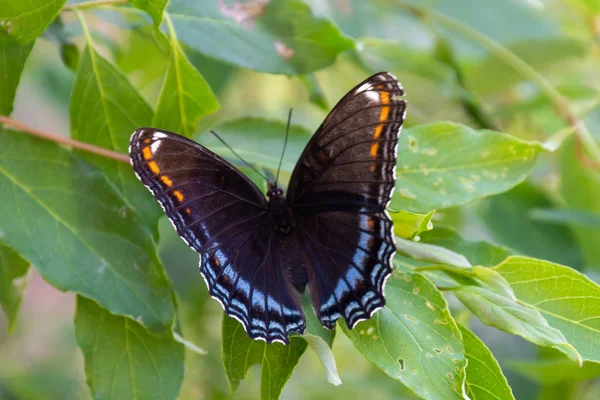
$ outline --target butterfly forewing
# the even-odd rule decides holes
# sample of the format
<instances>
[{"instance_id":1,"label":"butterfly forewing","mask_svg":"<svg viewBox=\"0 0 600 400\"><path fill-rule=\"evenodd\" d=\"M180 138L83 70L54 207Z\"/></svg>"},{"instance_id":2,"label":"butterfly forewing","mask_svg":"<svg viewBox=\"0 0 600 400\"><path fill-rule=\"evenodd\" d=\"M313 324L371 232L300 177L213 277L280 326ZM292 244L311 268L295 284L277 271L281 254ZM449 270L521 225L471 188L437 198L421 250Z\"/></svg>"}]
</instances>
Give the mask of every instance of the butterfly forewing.
<instances>
[{"instance_id":1,"label":"butterfly forewing","mask_svg":"<svg viewBox=\"0 0 600 400\"><path fill-rule=\"evenodd\" d=\"M281 270L279 246L274 242L272 225L267 212L267 202L264 196L254 184L228 162L197 143L176 134L149 128L142 128L133 133L130 144L130 155L133 168L140 179L151 191L160 203L179 234L192 248L201 254L200 267L209 289L210 294L222 304L226 312L241 321L250 337L287 343L287 336L292 330L303 332L304 320L295 292L287 293L288 284Z\"/></svg>"},{"instance_id":2,"label":"butterfly forewing","mask_svg":"<svg viewBox=\"0 0 600 400\"><path fill-rule=\"evenodd\" d=\"M350 91L332 110L306 147L293 173L288 190L288 199L297 217L298 236L308 254L309 286L313 304L324 326L332 327L337 319L343 317L351 329L360 320L367 319L384 304L383 291L384 282L391 272L391 258L395 252L391 220L385 209L391 197L395 184L396 152L399 132L405 117L406 103L397 97L403 95L403 89L391 73L379 73L369 78Z\"/></svg>"}]
</instances>

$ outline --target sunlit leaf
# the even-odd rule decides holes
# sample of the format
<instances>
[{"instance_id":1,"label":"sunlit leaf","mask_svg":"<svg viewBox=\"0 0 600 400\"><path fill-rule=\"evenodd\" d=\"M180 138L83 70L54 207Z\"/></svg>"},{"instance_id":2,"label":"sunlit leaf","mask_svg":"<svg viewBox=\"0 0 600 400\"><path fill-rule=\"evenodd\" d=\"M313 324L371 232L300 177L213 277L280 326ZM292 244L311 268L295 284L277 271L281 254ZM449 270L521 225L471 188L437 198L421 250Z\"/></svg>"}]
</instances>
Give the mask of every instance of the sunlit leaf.
<instances>
[{"instance_id":1,"label":"sunlit leaf","mask_svg":"<svg viewBox=\"0 0 600 400\"><path fill-rule=\"evenodd\" d=\"M514 257L508 258L505 262L494 268L499 273L508 281L520 303L539 311L550 325L562 332L568 341L581 355L583 360L600 362L600 287L584 275L570 268L557 264L525 257Z\"/></svg>"},{"instance_id":2,"label":"sunlit leaf","mask_svg":"<svg viewBox=\"0 0 600 400\"><path fill-rule=\"evenodd\" d=\"M459 233L452 229L437 227L430 231L424 232L420 235L421 239L420 243L426 243L439 246L463 255L473 265L487 266L489 267L497 265L508 257L512 253L509 249L490 243L483 241L469 241L462 237Z\"/></svg>"},{"instance_id":3,"label":"sunlit leaf","mask_svg":"<svg viewBox=\"0 0 600 400\"><path fill-rule=\"evenodd\" d=\"M147 12L152 18L156 26L160 25L163 19L163 13L166 6L169 0L129 0L134 7L138 8Z\"/></svg>"},{"instance_id":4,"label":"sunlit leaf","mask_svg":"<svg viewBox=\"0 0 600 400\"><path fill-rule=\"evenodd\" d=\"M475 199L506 191L524 180L530 172L537 156L542 150L542 146L536 142L527 142L502 133L485 130L476 131L466 126L447 122L421 125L407 129L401 135L399 141L396 190L390 206L393 209L402 209L417 212L427 212L433 209L442 209L463 204Z\"/></svg>"},{"instance_id":5,"label":"sunlit leaf","mask_svg":"<svg viewBox=\"0 0 600 400\"><path fill-rule=\"evenodd\" d=\"M23 45L13 40L0 43L0 65L3 67L0 71L0 103L0 114L7 116L11 114L13 107L13 103L17 89L24 66L33 46L33 42Z\"/></svg>"},{"instance_id":6,"label":"sunlit leaf","mask_svg":"<svg viewBox=\"0 0 600 400\"><path fill-rule=\"evenodd\" d=\"M465 349L465 355L468 361L466 369L467 378L466 382L467 394L471 400L507 400L514 399L511 389L498 363L491 352L479 338L466 327L459 325Z\"/></svg>"},{"instance_id":7,"label":"sunlit leaf","mask_svg":"<svg viewBox=\"0 0 600 400\"><path fill-rule=\"evenodd\" d=\"M26 281L25 276L29 268L29 263L21 258L14 251L0 243L0 305L6 316L8 323L8 327L9 333L13 328L17 318L17 314L20 306Z\"/></svg>"},{"instance_id":8,"label":"sunlit leaf","mask_svg":"<svg viewBox=\"0 0 600 400\"><path fill-rule=\"evenodd\" d=\"M206 55L237 66L264 72L284 74L305 74L325 67L333 63L338 54L352 47L353 42L342 34L334 24L325 19L315 17L309 7L301 1L295 0L288 1L276 0L268 2L251 2L229 5L224 2L188 0L171 0L166 10L174 25L178 38L189 46Z\"/></svg>"},{"instance_id":9,"label":"sunlit leaf","mask_svg":"<svg viewBox=\"0 0 600 400\"><path fill-rule=\"evenodd\" d=\"M401 210L397 212L391 212L390 215L394 224L394 234L399 237L407 239L411 239L419 235L423 232L431 230L433 226L431 219L436 211L434 210L426 214L413 213L408 211Z\"/></svg>"},{"instance_id":10,"label":"sunlit leaf","mask_svg":"<svg viewBox=\"0 0 600 400\"><path fill-rule=\"evenodd\" d=\"M68 152L49 142L33 138L23 132L0 131L0 226L4 235L2 240L37 269L45 280L58 289L76 292L95 300L105 308L116 314L131 316L154 330L169 329L175 316L170 287L157 257L155 247L147 229L136 214L120 198L112 189L101 174Z\"/></svg>"},{"instance_id":11,"label":"sunlit leaf","mask_svg":"<svg viewBox=\"0 0 600 400\"><path fill-rule=\"evenodd\" d=\"M525 339L541 346L553 347L563 352L573 359L580 361L580 356L564 337L560 330L551 327L541 314L536 309L519 303L513 293L507 293L510 289L502 276L492 270L488 270L482 267L476 267L475 271L492 273L496 276L486 276L486 286L465 285L456 287L452 289L454 295L472 312L484 323L509 333L521 336Z\"/></svg>"},{"instance_id":12,"label":"sunlit leaf","mask_svg":"<svg viewBox=\"0 0 600 400\"><path fill-rule=\"evenodd\" d=\"M142 325L126 317L115 316L98 306L94 301L78 296L75 320L77 342L83 353L87 382L95 399L176 399L179 392L184 372L184 347L174 340L170 331L159 335L148 332Z\"/></svg>"},{"instance_id":13,"label":"sunlit leaf","mask_svg":"<svg viewBox=\"0 0 600 400\"><path fill-rule=\"evenodd\" d=\"M415 242L411 240L404 239L397 237L396 240L396 247L400 253L406 254L415 259L420 260L434 262L440 264L447 264L465 268L471 267L470 263L463 255L439 246L423 243Z\"/></svg>"},{"instance_id":14,"label":"sunlit leaf","mask_svg":"<svg viewBox=\"0 0 600 400\"><path fill-rule=\"evenodd\" d=\"M150 107L131 84L125 75L111 64L95 50L88 33L86 47L81 56L76 76L70 104L70 118L73 138L115 151L127 153L131 134L138 128L151 125L153 113ZM156 201L135 176L130 165L90 153L81 153L85 158L104 172L113 188L122 196L130 207L137 211L153 232L156 232L156 224L161 212Z\"/></svg>"},{"instance_id":15,"label":"sunlit leaf","mask_svg":"<svg viewBox=\"0 0 600 400\"><path fill-rule=\"evenodd\" d=\"M307 347L306 341L299 336L292 336L288 346L279 343L267 344L263 341L250 339L239 322L234 319L224 315L222 329L222 357L225 370L232 392L235 392L250 367L257 364L261 366L261 400L278 400L285 384L289 379L296 365Z\"/></svg>"},{"instance_id":16,"label":"sunlit leaf","mask_svg":"<svg viewBox=\"0 0 600 400\"><path fill-rule=\"evenodd\" d=\"M65 2L65 0L30 0L26 1L16 0L3 0L0 10L0 43L4 43L15 39L23 45L33 40L45 30L57 14Z\"/></svg>"},{"instance_id":17,"label":"sunlit leaf","mask_svg":"<svg viewBox=\"0 0 600 400\"><path fill-rule=\"evenodd\" d=\"M459 329L449 312L447 304L442 295L428 279L418 274L394 272L385 288L386 306L377 312L368 320L360 323L352 330L348 330L344 324L340 324L357 349L370 361L391 377L400 381L420 396L427 399L463 399L466 363L463 346Z\"/></svg>"},{"instance_id":18,"label":"sunlit leaf","mask_svg":"<svg viewBox=\"0 0 600 400\"><path fill-rule=\"evenodd\" d=\"M173 31L170 31L171 54L167 71L152 124L153 127L175 132L190 137L195 131L197 123L200 118L217 110L219 105L210 88L202 76L189 61L177 41ZM167 18L167 24L171 25L171 20Z\"/></svg>"}]
</instances>

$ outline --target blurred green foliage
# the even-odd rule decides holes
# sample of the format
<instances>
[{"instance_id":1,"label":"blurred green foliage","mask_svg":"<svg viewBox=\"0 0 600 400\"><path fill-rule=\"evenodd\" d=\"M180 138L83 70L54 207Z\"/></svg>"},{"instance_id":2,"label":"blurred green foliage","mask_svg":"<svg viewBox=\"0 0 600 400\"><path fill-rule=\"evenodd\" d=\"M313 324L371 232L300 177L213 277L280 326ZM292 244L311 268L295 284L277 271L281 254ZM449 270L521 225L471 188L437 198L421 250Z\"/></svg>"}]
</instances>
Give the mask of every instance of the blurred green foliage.
<instances>
[{"instance_id":1,"label":"blurred green foliage","mask_svg":"<svg viewBox=\"0 0 600 400\"><path fill-rule=\"evenodd\" d=\"M125 154L131 132L142 125L177 131L236 162L227 148L206 132L213 128L246 159L272 176L279 161L288 108L295 109L280 181L286 182L308 139L337 100L368 75L385 69L395 74L406 89L409 115L400 139L396 191L390 207L400 250L386 292L387 306L351 331L341 322L336 333L327 331L309 314L307 336L292 338L292 346L251 341L209 296L198 271L198 257L179 238L127 164L81 150L73 151L11 129L8 122L0 131L0 305L6 318L0 321L0 399L198 399L230 399L266 398L333 399L349 398L600 399L600 288L595 282L600 276L600 10L596 0L431 0L247 0L97 0L2 0L0 7L0 114L51 133L68 134L78 140ZM58 294L46 285L69 292L68 301L53 303ZM248 168L240 168L263 189L264 181Z\"/></svg>"}]
</instances>

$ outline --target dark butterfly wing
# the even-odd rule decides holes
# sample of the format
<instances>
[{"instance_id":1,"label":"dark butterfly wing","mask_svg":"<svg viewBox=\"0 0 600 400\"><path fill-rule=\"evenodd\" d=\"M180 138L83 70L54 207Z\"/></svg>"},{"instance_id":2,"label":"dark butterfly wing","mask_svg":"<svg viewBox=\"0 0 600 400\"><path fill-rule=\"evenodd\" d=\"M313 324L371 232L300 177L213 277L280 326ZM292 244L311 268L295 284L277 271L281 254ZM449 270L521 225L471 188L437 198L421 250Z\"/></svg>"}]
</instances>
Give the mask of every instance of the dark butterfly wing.
<instances>
[{"instance_id":1,"label":"dark butterfly wing","mask_svg":"<svg viewBox=\"0 0 600 400\"><path fill-rule=\"evenodd\" d=\"M330 328L342 316L352 329L357 322L368 318L384 305L383 286L391 271L391 259L395 251L391 220L385 209L391 198L394 187L398 136L405 116L406 102L396 97L403 95L403 88L391 73L379 73L370 77L350 91L332 110L306 147L292 175L287 197L297 218L298 236L305 247L308 258L309 286L313 304L322 323Z\"/></svg>"},{"instance_id":2,"label":"dark butterfly wing","mask_svg":"<svg viewBox=\"0 0 600 400\"><path fill-rule=\"evenodd\" d=\"M297 295L287 282L280 264L281 253L279 244L274 236L265 197L253 183L228 162L197 143L179 135L150 128L142 128L133 133L130 143L130 156L133 168L139 179L147 186L157 199L179 234L192 248L201 254L200 269L209 289L210 295L221 303L226 312L240 321L251 338L288 343L287 334L292 331L303 332L305 323Z\"/></svg>"}]
</instances>

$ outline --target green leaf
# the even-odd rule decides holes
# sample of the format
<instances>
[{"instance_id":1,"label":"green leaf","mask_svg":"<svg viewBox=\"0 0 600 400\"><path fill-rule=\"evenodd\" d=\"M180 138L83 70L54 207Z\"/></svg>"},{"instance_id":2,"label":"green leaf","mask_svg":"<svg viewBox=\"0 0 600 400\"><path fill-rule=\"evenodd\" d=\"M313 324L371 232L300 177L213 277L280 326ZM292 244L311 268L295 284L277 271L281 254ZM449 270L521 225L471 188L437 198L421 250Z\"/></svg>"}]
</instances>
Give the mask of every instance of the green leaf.
<instances>
[{"instance_id":1,"label":"green leaf","mask_svg":"<svg viewBox=\"0 0 600 400\"><path fill-rule=\"evenodd\" d=\"M486 203L482 204L481 211L484 221L496 241L513 249L524 255L544 259L577 268L582 267L583 259L573 234L568 227L532 219L530 215L531 210L540 207L552 207L552 203L545 193L527 183L523 183L507 193L487 199Z\"/></svg>"},{"instance_id":2,"label":"green leaf","mask_svg":"<svg viewBox=\"0 0 600 400\"><path fill-rule=\"evenodd\" d=\"M0 9L0 43L5 43L16 39L20 44L25 44L32 41L43 32L56 16L66 0L29 0L27 1L4 1Z\"/></svg>"},{"instance_id":3,"label":"green leaf","mask_svg":"<svg viewBox=\"0 0 600 400\"><path fill-rule=\"evenodd\" d=\"M13 329L16 322L17 316L26 282L25 276L29 268L29 263L23 259L11 249L0 243L0 305L5 313L8 324L9 333Z\"/></svg>"},{"instance_id":4,"label":"green leaf","mask_svg":"<svg viewBox=\"0 0 600 400\"><path fill-rule=\"evenodd\" d=\"M486 286L465 285L452 288L453 294L472 312L485 324L515 335L518 335L531 342L543 346L552 347L561 351L574 360L581 361L581 357L573 347L567 341L560 330L551 327L541 314L535 309L526 305L520 304L501 275L483 267L476 267L472 270L476 273L486 273L484 279ZM490 272L496 276L489 276Z\"/></svg>"},{"instance_id":5,"label":"green leaf","mask_svg":"<svg viewBox=\"0 0 600 400\"><path fill-rule=\"evenodd\" d=\"M470 263L463 255L439 246L423 243L416 242L409 240L396 237L396 247L398 251L418 260L434 262L440 264L447 264L459 267L466 268L472 267Z\"/></svg>"},{"instance_id":6,"label":"green leaf","mask_svg":"<svg viewBox=\"0 0 600 400\"><path fill-rule=\"evenodd\" d=\"M472 332L466 327L459 325L465 349L465 355L468 361L466 369L467 378L466 381L467 394L471 400L499 400L514 399L511 389L498 363L491 352L481 340Z\"/></svg>"},{"instance_id":7,"label":"green leaf","mask_svg":"<svg viewBox=\"0 0 600 400\"><path fill-rule=\"evenodd\" d=\"M582 165L580 160L576 155L576 144L573 140L569 140L561 149L560 170L560 193L565 200L569 209L588 212L600 217L600 173ZM576 226L573 230L581 247L584 258L586 263L586 267L600 270L600 246L598 246L598 238L600 234L600 229L596 227L590 227Z\"/></svg>"},{"instance_id":8,"label":"green leaf","mask_svg":"<svg viewBox=\"0 0 600 400\"><path fill-rule=\"evenodd\" d=\"M406 239L413 239L414 237L418 236L423 232L431 230L433 226L431 219L435 213L435 209L426 214L413 213L408 211L401 210L399 211L390 213L394 226L394 234L399 237Z\"/></svg>"},{"instance_id":9,"label":"green leaf","mask_svg":"<svg viewBox=\"0 0 600 400\"><path fill-rule=\"evenodd\" d=\"M447 122L419 125L402 132L399 141L396 190L390 206L394 209L401 209L417 212L427 212L433 209L441 209L460 205L479 198L506 191L524 180L530 172L537 156L543 149L538 142L527 142L503 133L486 130L474 130L466 126Z\"/></svg>"},{"instance_id":10,"label":"green leaf","mask_svg":"<svg viewBox=\"0 0 600 400\"><path fill-rule=\"evenodd\" d=\"M228 121L217 125L212 129L234 148L237 153L248 162L276 170L278 166L283 145L286 127L286 123L281 121L266 120L261 118L246 117ZM289 131L287 147L281 170L291 172L294 168L299 157L310 138L310 134L305 128L292 124ZM210 134L204 134L199 137L199 141L217 154L231 159L235 164L240 162L217 138Z\"/></svg>"},{"instance_id":11,"label":"green leaf","mask_svg":"<svg viewBox=\"0 0 600 400\"><path fill-rule=\"evenodd\" d=\"M42 36L47 39L53 41L59 49L60 55L63 63L73 71L76 71L80 56L79 50L68 33L65 29L63 22L60 16L57 16L44 32Z\"/></svg>"},{"instance_id":12,"label":"green leaf","mask_svg":"<svg viewBox=\"0 0 600 400\"><path fill-rule=\"evenodd\" d=\"M222 358L225 371L233 394L250 367L256 364L261 365L261 400L277 400L285 384L290 377L296 365L307 347L306 341L300 337L296 336L290 337L290 344L286 346L280 343L267 344L263 341L250 339L239 322L224 314L222 329Z\"/></svg>"},{"instance_id":13,"label":"green leaf","mask_svg":"<svg viewBox=\"0 0 600 400\"><path fill-rule=\"evenodd\" d=\"M338 373L335 359L331 349L335 335L335 330L328 330L324 328L315 314L308 296L303 295L301 300L306 321L306 330L302 337L307 343L309 347L313 350L319 359L323 366L327 375L327 380L332 384L338 386L342 383Z\"/></svg>"},{"instance_id":14,"label":"green leaf","mask_svg":"<svg viewBox=\"0 0 600 400\"><path fill-rule=\"evenodd\" d=\"M584 275L570 268L557 264L525 257L514 257L508 258L505 262L494 268L500 274L507 280L520 303L540 312L547 321L549 325L561 331L569 342L581 355L584 360L589 361L600 362L600 287Z\"/></svg>"},{"instance_id":15,"label":"green leaf","mask_svg":"<svg viewBox=\"0 0 600 400\"><path fill-rule=\"evenodd\" d=\"M155 26L159 27L162 22L163 18L163 13L166 7L169 0L129 0L132 5L137 8L147 12L152 18L154 22Z\"/></svg>"},{"instance_id":16,"label":"green leaf","mask_svg":"<svg viewBox=\"0 0 600 400\"><path fill-rule=\"evenodd\" d=\"M171 332L156 335L149 332L140 324L126 317L115 316L97 305L94 301L78 296L75 318L75 323L77 342L83 353L87 382L95 399L173 399L177 398L184 375L184 347L174 340Z\"/></svg>"},{"instance_id":17,"label":"green leaf","mask_svg":"<svg viewBox=\"0 0 600 400\"><path fill-rule=\"evenodd\" d=\"M116 194L106 182L104 176L68 152L50 142L32 138L29 134L4 130L0 132L0 226L4 234L2 241L34 266L46 281L58 289L73 291L95 300L105 308L116 314L131 316L153 330L170 329L174 316L174 307L170 287L156 254L156 250L147 230L139 218Z\"/></svg>"},{"instance_id":18,"label":"green leaf","mask_svg":"<svg viewBox=\"0 0 600 400\"><path fill-rule=\"evenodd\" d=\"M7 116L11 114L13 107L13 103L17 89L24 66L33 46L33 42L23 45L13 40L12 41L0 42L0 65L2 65L2 69L0 72L0 86L3 90L0 90L0 114Z\"/></svg>"},{"instance_id":19,"label":"green leaf","mask_svg":"<svg viewBox=\"0 0 600 400\"><path fill-rule=\"evenodd\" d=\"M595 378L600 377L600 363L585 362L582 367L577 363L564 358L549 359L530 361L508 361L507 364L510 369L531 380L544 385L553 385L565 382L573 382L590 380Z\"/></svg>"},{"instance_id":20,"label":"green leaf","mask_svg":"<svg viewBox=\"0 0 600 400\"><path fill-rule=\"evenodd\" d=\"M374 314L369 320L361 322L352 330L342 327L357 349L370 361L391 377L400 381L421 397L428 399L466 399L464 386L466 361L460 332L448 309L447 304L442 295L428 279L418 274L402 273L394 272L385 288L386 306Z\"/></svg>"},{"instance_id":21,"label":"green leaf","mask_svg":"<svg viewBox=\"0 0 600 400\"><path fill-rule=\"evenodd\" d=\"M546 222L563 225L569 225L594 228L599 229L600 227L600 216L585 211L562 209L535 208L530 210L529 215L532 220Z\"/></svg>"},{"instance_id":22,"label":"green leaf","mask_svg":"<svg viewBox=\"0 0 600 400\"><path fill-rule=\"evenodd\" d=\"M420 242L436 245L460 254L464 256L473 265L487 266L489 267L497 265L506 259L511 253L510 249L483 241L469 241L460 236L454 229L438 227L430 231L424 232L420 235Z\"/></svg>"},{"instance_id":23,"label":"green leaf","mask_svg":"<svg viewBox=\"0 0 600 400\"><path fill-rule=\"evenodd\" d=\"M171 131L190 137L195 131L199 118L214 112L218 109L219 105L217 100L203 77L190 62L185 55L171 30L171 54L165 79L163 84L152 126ZM168 25L172 28L170 19L167 15L166 20Z\"/></svg>"},{"instance_id":24,"label":"green leaf","mask_svg":"<svg viewBox=\"0 0 600 400\"><path fill-rule=\"evenodd\" d=\"M82 53L74 83L70 107L70 118L73 138L101 147L127 154L130 137L134 130L151 124L153 113L150 107L122 73L95 51L85 22L81 19L87 41L86 47ZM127 203L129 207L137 211L141 217L156 235L157 221L162 214L157 202L135 176L129 164L88 153L81 153L84 158L103 171L111 185Z\"/></svg>"},{"instance_id":25,"label":"green leaf","mask_svg":"<svg viewBox=\"0 0 600 400\"><path fill-rule=\"evenodd\" d=\"M268 2L253 2L228 6L225 2L186 0L171 0L167 8L168 13L173 22L178 39L205 55L237 66L264 72L292 75L310 73L332 64L339 53L349 49L353 46L353 41L344 36L334 24L328 20L314 16L310 8L304 2L297 0L275 0Z\"/></svg>"}]
</instances>

